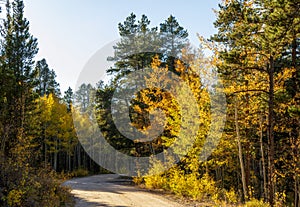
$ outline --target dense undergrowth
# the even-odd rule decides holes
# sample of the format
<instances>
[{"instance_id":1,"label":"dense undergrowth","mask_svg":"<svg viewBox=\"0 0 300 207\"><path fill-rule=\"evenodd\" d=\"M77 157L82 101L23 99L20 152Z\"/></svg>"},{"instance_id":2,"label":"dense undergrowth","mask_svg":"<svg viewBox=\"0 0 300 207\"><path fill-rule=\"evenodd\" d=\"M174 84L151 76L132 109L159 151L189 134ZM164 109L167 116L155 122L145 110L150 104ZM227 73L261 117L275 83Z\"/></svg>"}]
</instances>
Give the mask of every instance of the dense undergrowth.
<instances>
[{"instance_id":1,"label":"dense undergrowth","mask_svg":"<svg viewBox=\"0 0 300 207\"><path fill-rule=\"evenodd\" d=\"M1 159L0 162L0 205L5 207L9 206L18 207L44 207L65 206L70 207L74 206L74 201L69 188L62 185L66 178L63 174L58 174L52 170L48 167L42 168L35 168L26 163L14 159L8 158L10 159Z\"/></svg>"}]
</instances>

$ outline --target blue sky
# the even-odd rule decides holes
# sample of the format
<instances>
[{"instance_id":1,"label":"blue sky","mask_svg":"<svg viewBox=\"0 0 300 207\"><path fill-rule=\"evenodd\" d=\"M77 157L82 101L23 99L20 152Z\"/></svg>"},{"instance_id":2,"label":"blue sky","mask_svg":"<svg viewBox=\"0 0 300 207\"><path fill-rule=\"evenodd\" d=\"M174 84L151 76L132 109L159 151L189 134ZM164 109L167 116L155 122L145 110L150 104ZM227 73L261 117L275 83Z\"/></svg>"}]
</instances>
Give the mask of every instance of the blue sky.
<instances>
[{"instance_id":1,"label":"blue sky","mask_svg":"<svg viewBox=\"0 0 300 207\"><path fill-rule=\"evenodd\" d=\"M62 92L66 90L69 85L74 88L79 75L91 56L105 45L119 38L117 26L119 22L123 22L128 15L132 12L136 14L138 20L142 14L146 14L151 21L151 26L157 26L169 17L170 14L176 17L180 24L189 32L191 41L194 45L198 45L196 33L208 37L217 31L214 28L213 23L216 17L212 9L217 9L220 0L188 0L184 1L170 0L104 0L88 0L84 1L74 0L24 0L25 6L25 16L30 22L31 33L38 39L39 47L39 53L36 60L45 58L51 68L55 70L57 75L57 81L60 83Z\"/></svg>"}]
</instances>

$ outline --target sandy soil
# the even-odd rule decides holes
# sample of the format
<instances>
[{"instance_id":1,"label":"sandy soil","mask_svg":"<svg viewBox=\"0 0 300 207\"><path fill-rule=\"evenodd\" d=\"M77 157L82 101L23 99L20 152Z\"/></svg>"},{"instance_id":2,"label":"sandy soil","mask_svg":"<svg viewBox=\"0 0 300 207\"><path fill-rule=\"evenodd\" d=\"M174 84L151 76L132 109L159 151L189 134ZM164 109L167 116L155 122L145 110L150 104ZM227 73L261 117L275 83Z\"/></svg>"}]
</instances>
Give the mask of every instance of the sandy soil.
<instances>
[{"instance_id":1,"label":"sandy soil","mask_svg":"<svg viewBox=\"0 0 300 207\"><path fill-rule=\"evenodd\" d=\"M76 178L68 181L64 184L72 188L72 192L75 196L76 200L76 207L94 207L98 206L105 207L183 207L183 205L176 202L177 201L172 200L166 196L152 193L148 191L130 185L130 180L122 178L118 175L99 175L88 177L80 178Z\"/></svg>"}]
</instances>

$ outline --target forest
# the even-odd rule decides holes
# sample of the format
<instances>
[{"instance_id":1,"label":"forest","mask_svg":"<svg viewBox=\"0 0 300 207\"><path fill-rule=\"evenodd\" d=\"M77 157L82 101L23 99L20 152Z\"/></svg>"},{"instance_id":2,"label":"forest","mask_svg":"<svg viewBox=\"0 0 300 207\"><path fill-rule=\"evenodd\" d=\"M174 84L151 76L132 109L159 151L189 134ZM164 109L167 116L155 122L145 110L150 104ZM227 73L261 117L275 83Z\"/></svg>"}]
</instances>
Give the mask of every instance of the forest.
<instances>
[{"instance_id":1,"label":"forest","mask_svg":"<svg viewBox=\"0 0 300 207\"><path fill-rule=\"evenodd\" d=\"M36 60L38 52L38 40L29 31L29 22L24 16L24 2L20 0L6 2L6 17L2 22L0 45L0 206L73 206L74 202L70 190L62 185L66 179L103 173L130 174L116 155L120 153L137 161L134 165L136 171L132 179L136 185L149 189L161 189L177 196L211 204L213 206L272 206L300 206L300 129L300 2L296 0L224 0L215 8L216 18L214 26L218 31L208 39L198 35L199 47L195 48L189 40L189 31L172 15L153 28L146 14L138 18L133 12L122 22L115 26L121 38L114 47L114 56L106 58L114 66L105 69L110 78L109 82L99 81L96 85L85 83L75 90L71 88L62 93L54 70L49 67L46 59ZM99 132L105 140L117 153L112 156L106 145L98 142ZM112 168L99 165L101 159L106 161ZM143 165L149 166L146 171ZM138 78L132 78L134 73ZM92 118L96 124L92 125ZM125 88L129 94L124 93Z\"/></svg>"}]
</instances>

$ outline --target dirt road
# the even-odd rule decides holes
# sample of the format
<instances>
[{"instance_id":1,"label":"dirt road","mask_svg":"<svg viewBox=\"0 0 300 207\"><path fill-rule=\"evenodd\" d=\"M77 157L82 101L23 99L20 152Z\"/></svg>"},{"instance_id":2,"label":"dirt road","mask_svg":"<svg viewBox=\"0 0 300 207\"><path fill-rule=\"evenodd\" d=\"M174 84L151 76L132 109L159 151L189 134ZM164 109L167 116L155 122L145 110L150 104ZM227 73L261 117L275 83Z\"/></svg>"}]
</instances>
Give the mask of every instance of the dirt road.
<instances>
[{"instance_id":1,"label":"dirt road","mask_svg":"<svg viewBox=\"0 0 300 207\"><path fill-rule=\"evenodd\" d=\"M125 179L121 179L119 175L98 175L89 177L81 178L76 178L64 183L72 188L72 192L76 198L76 207L94 207L98 206L105 207L183 207L174 201L170 200L166 197L162 195L157 195L135 187L129 185L129 180Z\"/></svg>"}]
</instances>

